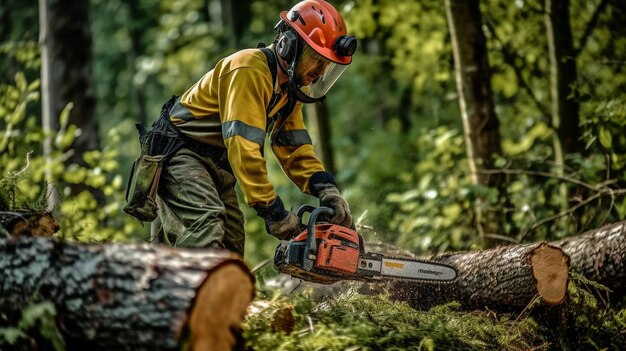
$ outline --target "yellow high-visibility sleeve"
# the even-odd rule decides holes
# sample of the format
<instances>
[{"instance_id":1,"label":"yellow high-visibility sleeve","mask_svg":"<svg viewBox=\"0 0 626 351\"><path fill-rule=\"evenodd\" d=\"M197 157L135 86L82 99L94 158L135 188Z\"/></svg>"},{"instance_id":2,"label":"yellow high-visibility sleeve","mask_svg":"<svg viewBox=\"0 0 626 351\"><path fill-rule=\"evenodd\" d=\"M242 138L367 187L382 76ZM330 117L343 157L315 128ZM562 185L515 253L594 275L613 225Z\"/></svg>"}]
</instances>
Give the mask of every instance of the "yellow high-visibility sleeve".
<instances>
[{"instance_id":1,"label":"yellow high-visibility sleeve","mask_svg":"<svg viewBox=\"0 0 626 351\"><path fill-rule=\"evenodd\" d=\"M291 181L302 191L306 193L310 193L309 186L309 180L312 175L317 172L324 171L324 167L322 163L316 156L313 148L311 139L304 124L302 112L302 104L299 102L294 110L280 130L274 131L275 135L272 135L272 149L282 168Z\"/></svg>"},{"instance_id":2,"label":"yellow high-visibility sleeve","mask_svg":"<svg viewBox=\"0 0 626 351\"><path fill-rule=\"evenodd\" d=\"M228 159L234 173L240 184L246 202L251 206L257 204L267 205L274 201L276 195L267 175L266 163L262 153L266 136L267 119L266 112L266 107L272 95L272 83L265 71L257 68L241 67L222 75L219 80L219 86L217 92L220 103L219 108L224 144L228 153Z\"/></svg>"}]
</instances>

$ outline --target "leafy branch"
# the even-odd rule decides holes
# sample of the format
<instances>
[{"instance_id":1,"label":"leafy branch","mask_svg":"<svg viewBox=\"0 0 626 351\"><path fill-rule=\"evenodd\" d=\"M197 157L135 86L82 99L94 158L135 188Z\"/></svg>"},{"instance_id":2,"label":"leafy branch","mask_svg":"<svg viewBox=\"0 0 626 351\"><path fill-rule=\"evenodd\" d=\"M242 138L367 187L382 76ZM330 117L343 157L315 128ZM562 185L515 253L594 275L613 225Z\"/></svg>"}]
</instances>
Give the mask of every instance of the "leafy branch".
<instances>
[{"instance_id":1,"label":"leafy branch","mask_svg":"<svg viewBox=\"0 0 626 351\"><path fill-rule=\"evenodd\" d=\"M500 45L501 50L505 63L509 65L512 68L519 83L522 88L528 95L547 122L549 122L549 118L551 114L539 100L533 90L533 89L523 75L524 67L516 62L519 57L515 52L515 49L508 43L500 39L496 32L493 21L486 15L484 23L490 34Z\"/></svg>"},{"instance_id":2,"label":"leafy branch","mask_svg":"<svg viewBox=\"0 0 626 351\"><path fill-rule=\"evenodd\" d=\"M626 194L626 189L613 189L607 186L616 182L618 180L608 180L598 184L594 185L566 175L559 175L547 172L518 169L485 169L477 171L478 173L490 175L491 174L511 174L537 176L542 177L555 179L571 183L588 189L596 193L581 201L577 204L552 216L550 216L534 222L531 226L519 235L518 242L522 242L525 237L532 232L543 225L573 213L580 208L602 197L609 196L613 198L618 195Z\"/></svg>"}]
</instances>

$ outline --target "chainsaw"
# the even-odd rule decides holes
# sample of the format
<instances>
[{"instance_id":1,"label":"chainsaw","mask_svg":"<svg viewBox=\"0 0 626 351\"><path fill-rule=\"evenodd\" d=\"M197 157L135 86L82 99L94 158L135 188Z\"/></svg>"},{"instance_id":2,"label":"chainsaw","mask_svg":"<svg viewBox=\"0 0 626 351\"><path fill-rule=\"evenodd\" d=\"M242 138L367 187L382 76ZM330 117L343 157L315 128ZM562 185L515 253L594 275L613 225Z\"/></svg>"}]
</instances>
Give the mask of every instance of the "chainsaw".
<instances>
[{"instance_id":1,"label":"chainsaw","mask_svg":"<svg viewBox=\"0 0 626 351\"><path fill-rule=\"evenodd\" d=\"M380 253L365 252L363 237L355 230L319 220L321 216L332 216L334 212L331 208L305 205L298 210L297 214L301 223L305 214L309 213L308 224L302 224L303 231L291 240L287 242L281 242L275 251L274 264L278 271L311 282L325 284L332 284L341 280L378 281L385 279L395 279L410 280L420 282L443 283L453 282L457 276L456 270L452 267L442 264L419 259L389 257Z\"/></svg>"}]
</instances>

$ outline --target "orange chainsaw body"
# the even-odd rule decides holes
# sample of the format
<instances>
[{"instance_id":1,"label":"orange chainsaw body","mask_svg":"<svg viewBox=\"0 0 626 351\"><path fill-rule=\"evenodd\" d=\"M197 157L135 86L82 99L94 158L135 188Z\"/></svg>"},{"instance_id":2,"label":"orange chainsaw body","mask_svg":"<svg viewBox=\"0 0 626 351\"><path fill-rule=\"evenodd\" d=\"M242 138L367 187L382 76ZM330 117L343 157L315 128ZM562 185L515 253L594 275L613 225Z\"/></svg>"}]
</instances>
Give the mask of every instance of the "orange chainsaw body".
<instances>
[{"instance_id":1,"label":"orange chainsaw body","mask_svg":"<svg viewBox=\"0 0 626 351\"><path fill-rule=\"evenodd\" d=\"M315 268L348 275L355 274L357 271L359 259L359 236L357 232L348 228L332 224L317 224L315 227L315 236L317 247L317 253L315 261ZM308 235L308 230L305 230L291 241L294 243L305 243Z\"/></svg>"}]
</instances>

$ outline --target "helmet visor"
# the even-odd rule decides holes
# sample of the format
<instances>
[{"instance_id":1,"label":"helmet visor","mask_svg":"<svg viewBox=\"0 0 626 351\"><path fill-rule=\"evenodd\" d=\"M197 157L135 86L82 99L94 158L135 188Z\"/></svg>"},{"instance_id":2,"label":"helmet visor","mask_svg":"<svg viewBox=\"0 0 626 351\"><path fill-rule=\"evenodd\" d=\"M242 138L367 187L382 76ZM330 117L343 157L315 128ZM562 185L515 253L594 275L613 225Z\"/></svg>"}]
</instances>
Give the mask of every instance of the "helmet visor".
<instances>
[{"instance_id":1,"label":"helmet visor","mask_svg":"<svg viewBox=\"0 0 626 351\"><path fill-rule=\"evenodd\" d=\"M313 98L319 98L325 95L345 70L348 66L335 63L325 58L316 52L308 45L304 45L296 66L296 76L298 85L308 87L303 91L307 91L307 95Z\"/></svg>"}]
</instances>

